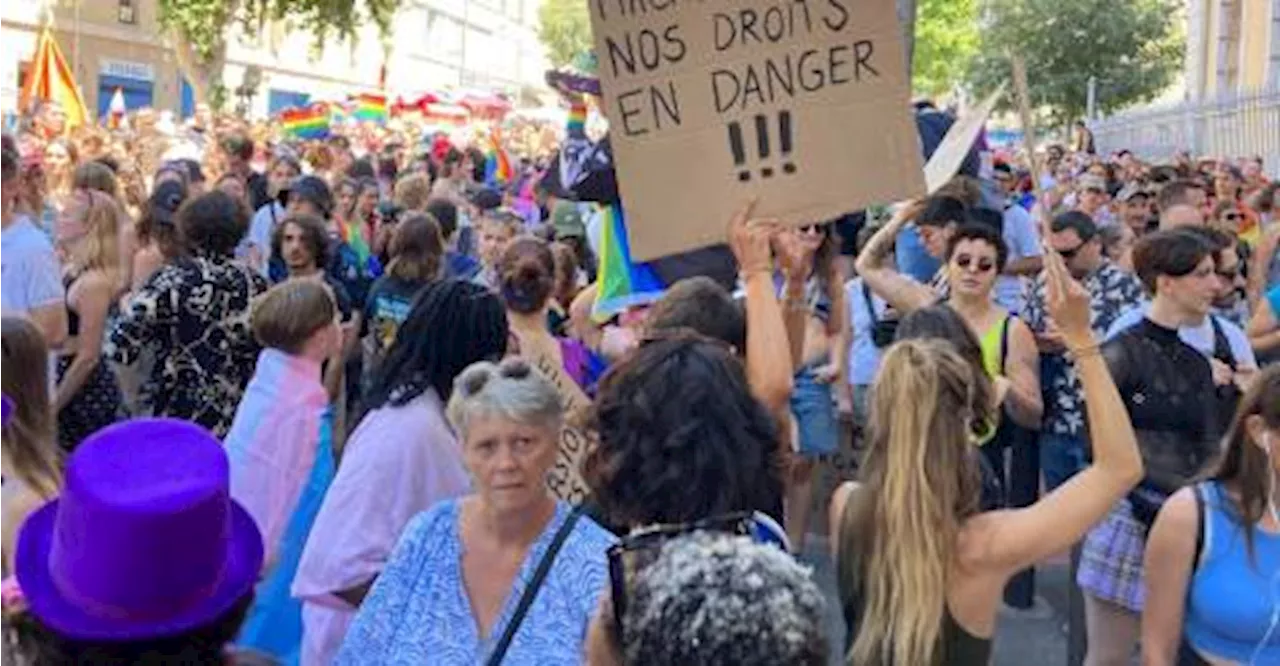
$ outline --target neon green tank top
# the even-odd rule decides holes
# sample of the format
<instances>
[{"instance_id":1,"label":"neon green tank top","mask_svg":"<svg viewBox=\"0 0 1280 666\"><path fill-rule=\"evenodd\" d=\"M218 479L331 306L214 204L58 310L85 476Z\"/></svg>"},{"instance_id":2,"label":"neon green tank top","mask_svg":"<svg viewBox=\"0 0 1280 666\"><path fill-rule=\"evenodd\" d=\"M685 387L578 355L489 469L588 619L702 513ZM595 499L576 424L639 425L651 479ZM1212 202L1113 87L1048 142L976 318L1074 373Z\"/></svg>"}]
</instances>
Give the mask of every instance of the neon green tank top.
<instances>
[{"instance_id":1,"label":"neon green tank top","mask_svg":"<svg viewBox=\"0 0 1280 666\"><path fill-rule=\"evenodd\" d=\"M1007 333L1010 322L1010 315L1006 314L981 334L980 341L984 368L989 376L993 379L1002 374L1006 349L1006 343Z\"/></svg>"}]
</instances>

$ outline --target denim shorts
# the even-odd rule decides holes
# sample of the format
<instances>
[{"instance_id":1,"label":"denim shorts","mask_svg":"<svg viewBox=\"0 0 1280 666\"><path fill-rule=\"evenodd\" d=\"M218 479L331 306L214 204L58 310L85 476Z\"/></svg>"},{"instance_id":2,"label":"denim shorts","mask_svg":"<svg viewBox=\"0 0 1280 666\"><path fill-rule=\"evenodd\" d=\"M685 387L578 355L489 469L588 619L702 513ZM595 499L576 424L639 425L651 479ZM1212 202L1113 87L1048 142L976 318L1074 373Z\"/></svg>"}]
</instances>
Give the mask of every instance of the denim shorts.
<instances>
[{"instance_id":1,"label":"denim shorts","mask_svg":"<svg viewBox=\"0 0 1280 666\"><path fill-rule=\"evenodd\" d=\"M817 382L813 367L805 366L795 376L790 403L796 422L799 435L798 452L807 457L817 457L831 455L837 450L839 438L837 418L833 398L831 385Z\"/></svg>"}]
</instances>

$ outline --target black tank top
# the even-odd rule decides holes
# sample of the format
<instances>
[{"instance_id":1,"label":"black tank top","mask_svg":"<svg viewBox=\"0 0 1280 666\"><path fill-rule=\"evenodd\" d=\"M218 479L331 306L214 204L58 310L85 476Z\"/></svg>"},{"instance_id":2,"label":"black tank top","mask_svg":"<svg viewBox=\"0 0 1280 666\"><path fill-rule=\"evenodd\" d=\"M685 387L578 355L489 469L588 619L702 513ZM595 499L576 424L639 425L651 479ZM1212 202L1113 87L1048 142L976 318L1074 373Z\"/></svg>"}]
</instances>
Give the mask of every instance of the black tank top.
<instances>
[{"instance_id":1,"label":"black tank top","mask_svg":"<svg viewBox=\"0 0 1280 666\"><path fill-rule=\"evenodd\" d=\"M67 314L67 333L68 337L73 338L78 337L80 324L79 314L71 307L69 302L64 301ZM78 276L75 277L67 276L63 278L64 293L70 295L71 288Z\"/></svg>"},{"instance_id":2,"label":"black tank top","mask_svg":"<svg viewBox=\"0 0 1280 666\"><path fill-rule=\"evenodd\" d=\"M938 656L933 666L989 666L992 652L992 639L978 637L971 634L958 624L948 608L944 608L944 614ZM839 591L846 628L846 652L851 647L857 635L864 602L858 590L849 590L842 584ZM844 510L846 516L860 494L855 490L850 496ZM858 666L898 666L885 661L872 664L861 664ZM841 524L846 523L842 516Z\"/></svg>"}]
</instances>

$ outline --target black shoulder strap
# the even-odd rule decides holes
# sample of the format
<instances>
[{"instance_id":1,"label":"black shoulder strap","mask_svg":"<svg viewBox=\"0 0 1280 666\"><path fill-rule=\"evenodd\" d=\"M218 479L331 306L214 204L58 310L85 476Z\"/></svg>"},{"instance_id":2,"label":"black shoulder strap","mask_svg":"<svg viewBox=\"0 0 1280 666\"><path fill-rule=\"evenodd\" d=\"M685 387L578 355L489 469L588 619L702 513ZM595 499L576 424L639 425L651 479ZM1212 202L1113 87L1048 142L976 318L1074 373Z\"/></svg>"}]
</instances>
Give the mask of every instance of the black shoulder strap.
<instances>
[{"instance_id":1,"label":"black shoulder strap","mask_svg":"<svg viewBox=\"0 0 1280 666\"><path fill-rule=\"evenodd\" d=\"M1009 343L1009 335L1010 325L1014 315L1010 314L1005 317L1002 326L1000 344L1000 360L1001 374L1007 375L1007 362Z\"/></svg>"},{"instance_id":2,"label":"black shoulder strap","mask_svg":"<svg viewBox=\"0 0 1280 666\"><path fill-rule=\"evenodd\" d=\"M1192 574L1197 570L1202 559L1205 544L1206 520L1205 500L1203 496L1204 483L1192 485L1193 495L1195 499L1197 515L1197 527L1195 545L1195 552L1191 568Z\"/></svg>"},{"instance_id":3,"label":"black shoulder strap","mask_svg":"<svg viewBox=\"0 0 1280 666\"><path fill-rule=\"evenodd\" d=\"M501 637L496 644L487 661L487 666L496 666L500 665L524 618L527 614L553 564L558 552L574 528L582 513L581 506L574 508L557 531L538 565L532 578L524 590L516 608Z\"/></svg>"},{"instance_id":4,"label":"black shoulder strap","mask_svg":"<svg viewBox=\"0 0 1280 666\"><path fill-rule=\"evenodd\" d=\"M871 291L864 279L861 286L864 296L864 300L870 319L871 326L874 328L878 323L878 318L874 308Z\"/></svg>"},{"instance_id":5,"label":"black shoulder strap","mask_svg":"<svg viewBox=\"0 0 1280 666\"><path fill-rule=\"evenodd\" d=\"M1237 364L1228 339L1222 326L1217 317L1212 314L1208 316L1212 326L1214 340L1213 357L1218 360L1229 366L1233 371L1237 369Z\"/></svg>"}]
</instances>

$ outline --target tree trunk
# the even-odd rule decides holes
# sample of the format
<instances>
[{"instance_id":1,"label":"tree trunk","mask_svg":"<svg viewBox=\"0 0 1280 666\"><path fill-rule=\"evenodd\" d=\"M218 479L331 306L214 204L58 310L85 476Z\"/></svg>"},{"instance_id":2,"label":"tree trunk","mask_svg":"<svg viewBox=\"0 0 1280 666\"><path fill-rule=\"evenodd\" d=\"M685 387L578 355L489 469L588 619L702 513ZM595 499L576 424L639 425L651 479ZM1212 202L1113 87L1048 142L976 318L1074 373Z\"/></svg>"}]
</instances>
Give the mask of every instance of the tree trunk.
<instances>
[{"instance_id":1,"label":"tree trunk","mask_svg":"<svg viewBox=\"0 0 1280 666\"><path fill-rule=\"evenodd\" d=\"M895 0L898 20L902 30L905 52L906 71L909 83L911 79L913 60L915 23L917 16L917 0Z\"/></svg>"},{"instance_id":2,"label":"tree trunk","mask_svg":"<svg viewBox=\"0 0 1280 666\"><path fill-rule=\"evenodd\" d=\"M197 104L211 104L212 91L222 83L222 76L226 61L227 46L225 40L219 40L214 50L213 56L207 60L201 59L185 37L175 30L170 30L168 34L169 40L172 45L179 69L193 90L193 95Z\"/></svg>"}]
</instances>

